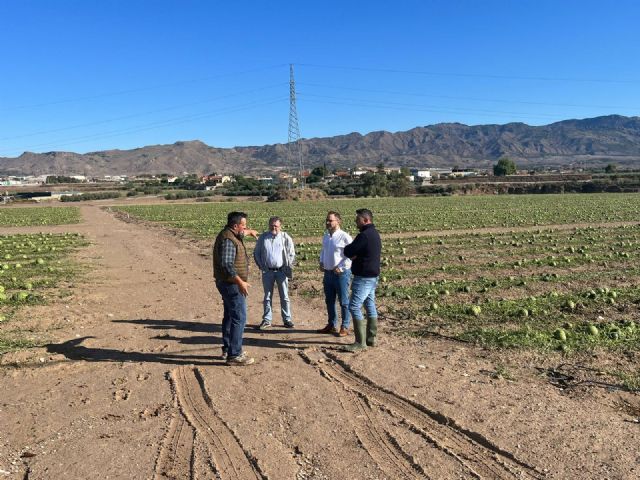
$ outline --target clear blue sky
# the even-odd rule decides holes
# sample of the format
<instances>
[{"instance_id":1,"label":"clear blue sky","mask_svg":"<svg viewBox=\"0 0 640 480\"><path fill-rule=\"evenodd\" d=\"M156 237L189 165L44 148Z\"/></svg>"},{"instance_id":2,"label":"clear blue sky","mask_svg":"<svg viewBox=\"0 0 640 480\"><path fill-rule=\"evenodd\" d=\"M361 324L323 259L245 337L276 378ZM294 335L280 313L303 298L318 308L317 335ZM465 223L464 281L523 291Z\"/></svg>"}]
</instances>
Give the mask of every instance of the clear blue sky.
<instances>
[{"instance_id":1,"label":"clear blue sky","mask_svg":"<svg viewBox=\"0 0 640 480\"><path fill-rule=\"evenodd\" d=\"M0 61L0 157L16 157L24 151L90 151L130 148L198 139L212 146L227 147L287 142L289 106L289 63L295 64L300 132L306 138L380 130L397 131L444 122L475 124L519 122L541 125L572 118L584 118L615 113L634 117L640 110L640 2L623 0L465 0L284 2L280 1L0 0Z\"/></svg>"}]
</instances>

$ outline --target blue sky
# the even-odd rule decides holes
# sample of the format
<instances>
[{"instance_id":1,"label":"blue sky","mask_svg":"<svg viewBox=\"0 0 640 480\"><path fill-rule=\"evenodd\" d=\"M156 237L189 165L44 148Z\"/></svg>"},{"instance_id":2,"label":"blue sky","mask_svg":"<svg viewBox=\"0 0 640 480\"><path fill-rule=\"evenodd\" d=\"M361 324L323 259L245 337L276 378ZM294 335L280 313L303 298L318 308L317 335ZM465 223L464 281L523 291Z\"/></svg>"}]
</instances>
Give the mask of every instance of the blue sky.
<instances>
[{"instance_id":1,"label":"blue sky","mask_svg":"<svg viewBox=\"0 0 640 480\"><path fill-rule=\"evenodd\" d=\"M640 110L640 35L640 1L517 0L327 1L318 2L242 1L0 0L0 55L3 67L0 77L0 157L16 157L24 151L90 151L131 148L199 139L217 148L287 142L289 106L289 64L294 63L300 133L305 138L381 130L397 131L444 122L475 124L519 122L541 125L572 118L585 118L615 113L634 117Z\"/></svg>"}]
</instances>

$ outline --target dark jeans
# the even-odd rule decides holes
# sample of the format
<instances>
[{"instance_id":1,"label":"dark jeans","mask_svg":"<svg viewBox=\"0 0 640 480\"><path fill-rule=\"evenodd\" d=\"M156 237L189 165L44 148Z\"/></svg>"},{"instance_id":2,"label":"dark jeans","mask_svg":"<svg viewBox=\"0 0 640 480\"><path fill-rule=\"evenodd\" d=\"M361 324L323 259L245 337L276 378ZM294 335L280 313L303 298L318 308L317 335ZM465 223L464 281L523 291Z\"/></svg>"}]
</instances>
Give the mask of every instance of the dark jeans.
<instances>
[{"instance_id":1,"label":"dark jeans","mask_svg":"<svg viewBox=\"0 0 640 480\"><path fill-rule=\"evenodd\" d=\"M335 303L337 297L339 301L341 308L342 327L349 328L351 321L351 315L349 311L349 288L351 277L351 270L349 269L337 274L332 271L325 270L323 281L324 292L328 315L328 324L333 327L337 327L337 311Z\"/></svg>"},{"instance_id":2,"label":"dark jeans","mask_svg":"<svg viewBox=\"0 0 640 480\"><path fill-rule=\"evenodd\" d=\"M246 305L246 298L241 294L237 285L221 281L216 281L216 286L222 297L224 308L224 312L222 325L223 347L227 353L229 358L239 356L242 352L242 345L244 328L246 323L247 312Z\"/></svg>"}]
</instances>

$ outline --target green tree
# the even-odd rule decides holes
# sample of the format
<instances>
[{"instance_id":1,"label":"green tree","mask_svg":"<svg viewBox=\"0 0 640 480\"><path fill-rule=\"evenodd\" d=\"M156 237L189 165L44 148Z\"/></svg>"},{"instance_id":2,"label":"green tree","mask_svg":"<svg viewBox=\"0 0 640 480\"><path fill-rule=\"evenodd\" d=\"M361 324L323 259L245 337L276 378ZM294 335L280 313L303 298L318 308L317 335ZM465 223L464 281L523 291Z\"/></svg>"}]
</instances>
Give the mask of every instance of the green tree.
<instances>
[{"instance_id":1,"label":"green tree","mask_svg":"<svg viewBox=\"0 0 640 480\"><path fill-rule=\"evenodd\" d=\"M412 189L409 181L406 174L394 172L388 175L387 179L387 183L388 189L391 195L395 197L402 197L410 195L412 193Z\"/></svg>"},{"instance_id":2,"label":"green tree","mask_svg":"<svg viewBox=\"0 0 640 480\"><path fill-rule=\"evenodd\" d=\"M318 166L312 169L309 176L307 178L306 182L309 183L316 183L322 180L328 173L326 166L322 165L324 166Z\"/></svg>"},{"instance_id":3,"label":"green tree","mask_svg":"<svg viewBox=\"0 0 640 480\"><path fill-rule=\"evenodd\" d=\"M383 174L377 173L367 172L360 177L362 182L361 196L365 196L370 197L379 196L381 197L388 196L387 181L387 176Z\"/></svg>"},{"instance_id":4,"label":"green tree","mask_svg":"<svg viewBox=\"0 0 640 480\"><path fill-rule=\"evenodd\" d=\"M494 164L493 171L495 176L502 176L515 174L517 170L515 163L511 159L507 158L500 158L495 166Z\"/></svg>"},{"instance_id":5,"label":"green tree","mask_svg":"<svg viewBox=\"0 0 640 480\"><path fill-rule=\"evenodd\" d=\"M617 170L617 165L612 163L609 163L605 168L605 173L611 174L609 173L615 173Z\"/></svg>"}]
</instances>

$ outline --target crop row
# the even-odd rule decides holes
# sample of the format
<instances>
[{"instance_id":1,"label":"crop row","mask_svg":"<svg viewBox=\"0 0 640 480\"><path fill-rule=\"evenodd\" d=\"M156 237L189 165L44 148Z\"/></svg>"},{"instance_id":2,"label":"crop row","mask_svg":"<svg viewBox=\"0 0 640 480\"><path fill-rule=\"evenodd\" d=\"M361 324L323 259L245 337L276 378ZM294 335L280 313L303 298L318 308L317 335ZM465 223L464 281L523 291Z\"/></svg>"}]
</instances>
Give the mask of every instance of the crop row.
<instances>
[{"instance_id":1,"label":"crop row","mask_svg":"<svg viewBox=\"0 0 640 480\"><path fill-rule=\"evenodd\" d=\"M239 210L249 213L249 225L259 230L265 228L269 217L275 215L282 217L285 230L297 237L308 237L321 236L324 229L324 219L328 210L340 211L343 217L343 228L354 234L353 218L356 209L365 207L373 210L376 224L382 233L414 232L437 230L447 230L495 227L506 228L525 226L633 221L640 219L640 194L582 194L578 195L536 195L469 197L441 197L327 200L323 201L274 203L252 202L226 202L203 204L185 204L112 207L145 220L162 223L172 227L188 230L200 237L211 238L223 227L228 211Z\"/></svg>"},{"instance_id":2,"label":"crop row","mask_svg":"<svg viewBox=\"0 0 640 480\"><path fill-rule=\"evenodd\" d=\"M0 235L0 322L4 322L12 318L18 309L25 304L45 303L48 293L62 281L69 279L76 273L77 268L68 258L69 254L87 243L79 234L39 234L7 235Z\"/></svg>"},{"instance_id":3,"label":"crop row","mask_svg":"<svg viewBox=\"0 0 640 480\"><path fill-rule=\"evenodd\" d=\"M17 226L34 226L57 225L62 225L79 223L81 219L80 210L76 207L42 207L4 207L0 208L0 226L6 227Z\"/></svg>"}]
</instances>

